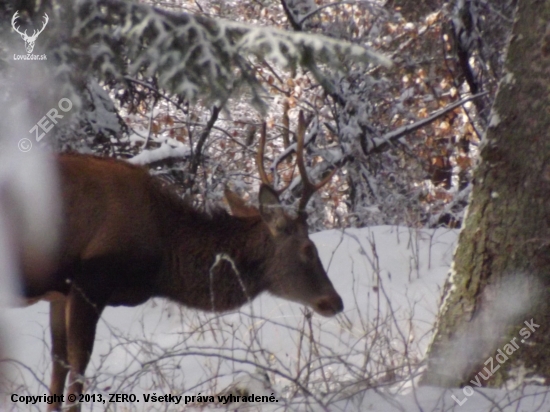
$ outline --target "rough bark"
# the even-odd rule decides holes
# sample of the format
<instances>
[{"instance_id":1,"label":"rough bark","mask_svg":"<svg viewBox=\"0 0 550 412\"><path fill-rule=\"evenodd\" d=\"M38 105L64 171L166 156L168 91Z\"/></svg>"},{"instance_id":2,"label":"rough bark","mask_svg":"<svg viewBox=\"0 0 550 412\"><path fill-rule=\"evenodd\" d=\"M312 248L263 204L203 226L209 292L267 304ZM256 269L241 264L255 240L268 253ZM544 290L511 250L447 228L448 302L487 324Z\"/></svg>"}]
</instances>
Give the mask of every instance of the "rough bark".
<instances>
[{"instance_id":1,"label":"rough bark","mask_svg":"<svg viewBox=\"0 0 550 412\"><path fill-rule=\"evenodd\" d=\"M464 228L461 232L452 270L444 290L435 336L428 353L428 367L423 379L423 383L447 386L470 385L470 380L478 380L482 386L499 386L509 380L526 381L526 377L547 385L550 375L550 94L550 1L519 1L508 51L504 76L501 81L481 151L481 159L474 176L475 183ZM496 356L514 337L518 347L513 351L508 346L509 355L497 362ZM537 325L527 338L519 333L532 318ZM489 357L494 359L494 368L490 367Z\"/></svg>"}]
</instances>

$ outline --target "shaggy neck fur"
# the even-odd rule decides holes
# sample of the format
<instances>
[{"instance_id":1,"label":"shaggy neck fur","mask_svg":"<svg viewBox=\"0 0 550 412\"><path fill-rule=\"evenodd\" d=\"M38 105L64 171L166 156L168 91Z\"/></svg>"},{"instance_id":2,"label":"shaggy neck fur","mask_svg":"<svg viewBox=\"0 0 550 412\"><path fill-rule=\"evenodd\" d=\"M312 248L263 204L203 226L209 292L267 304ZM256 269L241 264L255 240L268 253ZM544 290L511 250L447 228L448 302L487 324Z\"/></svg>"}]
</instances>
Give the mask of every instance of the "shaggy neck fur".
<instances>
[{"instance_id":1,"label":"shaggy neck fur","mask_svg":"<svg viewBox=\"0 0 550 412\"><path fill-rule=\"evenodd\" d=\"M157 294L198 309L210 311L225 311L238 308L254 298L269 287L269 282L265 277L267 264L266 258L273 246L268 229L259 217L239 218L228 215L225 211L217 211L210 215L193 209L176 198L164 192L155 199L161 200L157 214L162 230L162 236L166 240L161 270L157 285Z\"/></svg>"}]
</instances>

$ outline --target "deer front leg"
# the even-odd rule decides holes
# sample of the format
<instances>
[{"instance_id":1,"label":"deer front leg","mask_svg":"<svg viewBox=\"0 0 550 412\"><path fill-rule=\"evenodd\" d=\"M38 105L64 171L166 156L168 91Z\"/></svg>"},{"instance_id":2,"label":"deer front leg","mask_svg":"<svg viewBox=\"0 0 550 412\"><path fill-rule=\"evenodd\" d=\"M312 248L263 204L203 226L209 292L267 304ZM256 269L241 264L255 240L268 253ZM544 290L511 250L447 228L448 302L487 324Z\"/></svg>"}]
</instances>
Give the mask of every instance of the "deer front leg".
<instances>
[{"instance_id":1,"label":"deer front leg","mask_svg":"<svg viewBox=\"0 0 550 412\"><path fill-rule=\"evenodd\" d=\"M50 394L54 395L63 395L65 382L68 371L67 346L66 320L65 315L67 298L63 297L55 300L50 303L50 318L51 340L51 351L53 366L50 387ZM48 405L48 412L61 410L61 401Z\"/></svg>"},{"instance_id":2,"label":"deer front leg","mask_svg":"<svg viewBox=\"0 0 550 412\"><path fill-rule=\"evenodd\" d=\"M103 300L88 296L79 288L73 287L68 295L66 309L67 338L68 345L67 350L70 367L68 395L72 394L75 395L78 402L79 394L83 393L84 374L92 352L94 342L97 323L105 304ZM75 403L71 406L70 411L75 412L80 410L80 403Z\"/></svg>"}]
</instances>

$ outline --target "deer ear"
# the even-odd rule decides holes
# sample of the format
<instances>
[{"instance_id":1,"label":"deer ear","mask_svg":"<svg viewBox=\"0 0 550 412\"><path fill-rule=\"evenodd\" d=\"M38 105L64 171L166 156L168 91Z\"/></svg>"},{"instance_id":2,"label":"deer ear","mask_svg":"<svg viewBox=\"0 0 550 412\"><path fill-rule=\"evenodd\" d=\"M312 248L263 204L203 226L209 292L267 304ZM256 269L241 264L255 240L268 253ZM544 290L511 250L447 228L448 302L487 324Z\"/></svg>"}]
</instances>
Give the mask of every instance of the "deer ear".
<instances>
[{"instance_id":1,"label":"deer ear","mask_svg":"<svg viewBox=\"0 0 550 412\"><path fill-rule=\"evenodd\" d=\"M262 184L259 192L260 214L264 222L268 225L271 233L275 236L285 230L287 220L277 194L272 188L264 184Z\"/></svg>"},{"instance_id":2,"label":"deer ear","mask_svg":"<svg viewBox=\"0 0 550 412\"><path fill-rule=\"evenodd\" d=\"M229 206L231 211L231 215L238 217L250 217L259 216L260 213L258 209L252 206L247 205L243 199L238 195L230 190L226 188L224 191L224 196L225 200Z\"/></svg>"}]
</instances>

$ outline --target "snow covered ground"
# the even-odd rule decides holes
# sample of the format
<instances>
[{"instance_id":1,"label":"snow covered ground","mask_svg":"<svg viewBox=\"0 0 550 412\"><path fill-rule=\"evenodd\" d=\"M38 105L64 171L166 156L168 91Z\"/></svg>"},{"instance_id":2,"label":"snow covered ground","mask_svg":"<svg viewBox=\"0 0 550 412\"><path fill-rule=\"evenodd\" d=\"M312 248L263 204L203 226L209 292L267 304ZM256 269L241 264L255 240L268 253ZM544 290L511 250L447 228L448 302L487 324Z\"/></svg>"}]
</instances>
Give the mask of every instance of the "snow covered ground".
<instances>
[{"instance_id":1,"label":"snow covered ground","mask_svg":"<svg viewBox=\"0 0 550 412\"><path fill-rule=\"evenodd\" d=\"M88 394L96 394L96 402L83 403L83 410L138 411L224 410L415 411L550 411L550 401L546 388L531 386L519 391L455 389L451 391L427 387L418 388L411 377L418 376L420 363L429 343L442 288L450 265L458 233L449 229L423 230L384 226L343 231L331 230L312 235L331 280L344 300L345 312L334 318L322 318L299 305L264 295L239 311L220 315L196 312L158 298L136 308L107 308L99 324L92 360L87 370ZM45 410L46 404L27 405L11 401L11 395L46 395L50 369L48 316L48 304L40 303L26 308L11 308L3 311L2 321L9 336L7 365L10 373L0 404L1 411L22 411ZM271 396L276 402L219 404L218 397L232 395ZM134 402L100 402L97 395L108 401L110 394L135 395ZM152 402L153 396L176 395L162 402Z\"/></svg>"}]
</instances>

